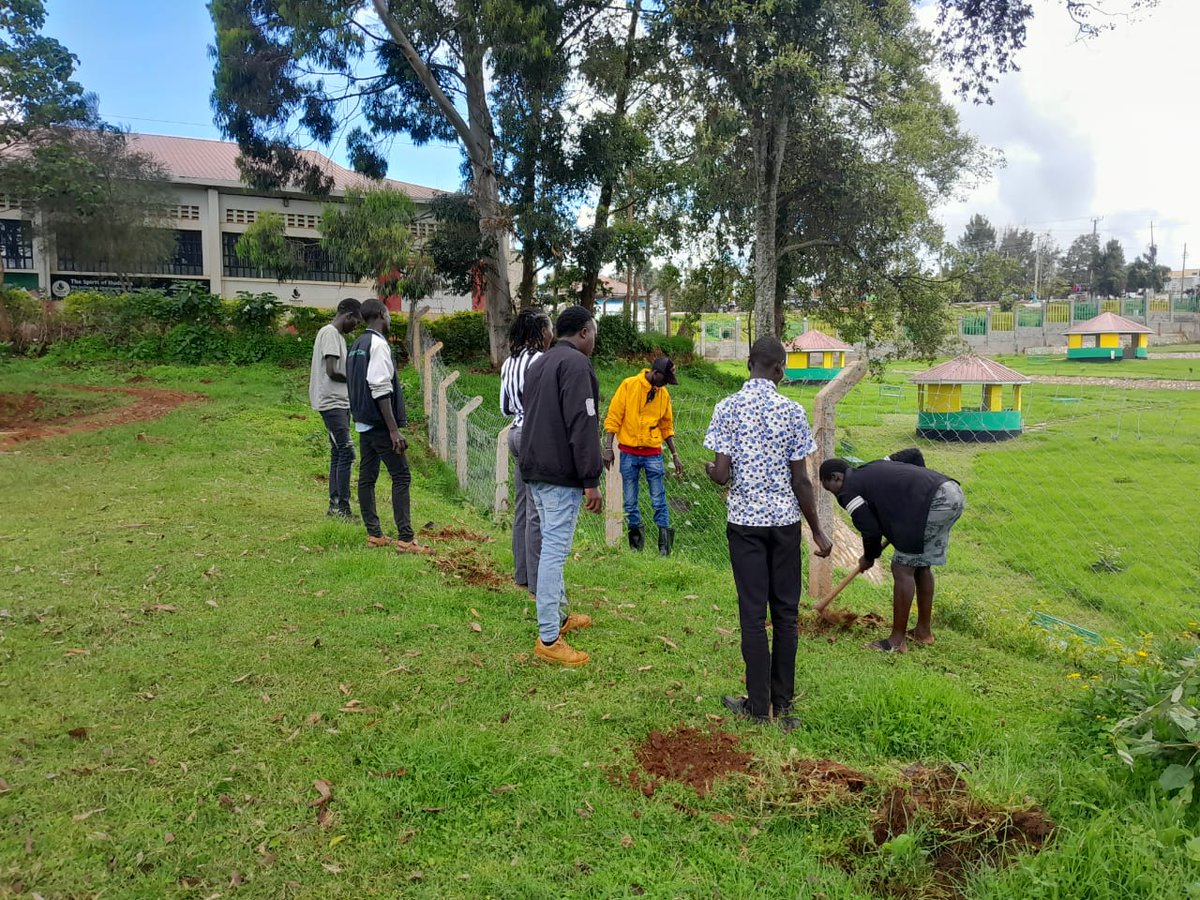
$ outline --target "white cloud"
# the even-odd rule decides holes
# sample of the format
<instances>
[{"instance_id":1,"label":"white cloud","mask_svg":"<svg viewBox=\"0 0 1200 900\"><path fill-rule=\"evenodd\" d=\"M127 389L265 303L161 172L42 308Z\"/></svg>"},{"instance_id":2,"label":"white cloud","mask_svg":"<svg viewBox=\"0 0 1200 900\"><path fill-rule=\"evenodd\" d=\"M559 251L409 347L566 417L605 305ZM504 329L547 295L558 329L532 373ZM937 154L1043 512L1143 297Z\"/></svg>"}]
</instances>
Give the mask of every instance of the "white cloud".
<instances>
[{"instance_id":1,"label":"white cloud","mask_svg":"<svg viewBox=\"0 0 1200 900\"><path fill-rule=\"evenodd\" d=\"M1092 228L1091 216L1102 217L1097 227L1102 239L1118 238L1131 259L1149 244L1151 220L1163 262L1178 267L1184 242L1190 240L1189 256L1200 260L1200 183L1193 164L1200 135L1193 106L1198 84L1194 45L1200 26L1200 4L1192 0L1162 0L1156 12L1082 43L1060 0L1034 0L1035 18L1029 26L1028 45L1017 58L1022 71L1004 76L991 106L961 105L963 124L986 144L1002 150L1008 163L961 201L942 210L947 236L955 237L973 212L985 213L997 226L1016 225L1051 234L1063 248L1077 235Z\"/></svg>"}]
</instances>

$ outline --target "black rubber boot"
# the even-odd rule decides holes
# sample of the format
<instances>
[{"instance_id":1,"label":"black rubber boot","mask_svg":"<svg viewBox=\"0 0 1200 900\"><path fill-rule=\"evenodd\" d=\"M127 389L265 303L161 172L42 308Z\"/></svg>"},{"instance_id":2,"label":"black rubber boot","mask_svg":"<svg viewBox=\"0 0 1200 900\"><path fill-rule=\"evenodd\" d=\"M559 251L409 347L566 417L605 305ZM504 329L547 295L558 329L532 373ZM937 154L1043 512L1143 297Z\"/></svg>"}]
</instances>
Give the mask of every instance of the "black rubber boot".
<instances>
[{"instance_id":1,"label":"black rubber boot","mask_svg":"<svg viewBox=\"0 0 1200 900\"><path fill-rule=\"evenodd\" d=\"M673 528L660 528L658 545L659 549L659 555L663 557L668 557L671 553L675 532Z\"/></svg>"},{"instance_id":2,"label":"black rubber boot","mask_svg":"<svg viewBox=\"0 0 1200 900\"><path fill-rule=\"evenodd\" d=\"M645 541L644 527L640 525L629 527L628 535L629 545L632 549L639 552L643 550Z\"/></svg>"}]
</instances>

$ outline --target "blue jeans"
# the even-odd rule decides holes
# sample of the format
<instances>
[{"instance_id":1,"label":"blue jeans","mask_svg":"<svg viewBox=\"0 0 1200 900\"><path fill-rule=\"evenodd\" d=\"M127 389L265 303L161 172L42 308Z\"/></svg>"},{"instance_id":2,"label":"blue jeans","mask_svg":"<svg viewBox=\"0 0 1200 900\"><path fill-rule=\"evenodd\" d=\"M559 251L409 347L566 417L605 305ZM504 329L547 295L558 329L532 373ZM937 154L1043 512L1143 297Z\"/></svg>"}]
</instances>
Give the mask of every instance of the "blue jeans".
<instances>
[{"instance_id":1,"label":"blue jeans","mask_svg":"<svg viewBox=\"0 0 1200 900\"><path fill-rule=\"evenodd\" d=\"M563 577L564 565L572 546L582 500L582 489L539 482L526 482L526 488L530 491L540 519L542 540L535 595L539 635L544 644L553 644L558 638L561 625L566 621L568 604Z\"/></svg>"},{"instance_id":2,"label":"blue jeans","mask_svg":"<svg viewBox=\"0 0 1200 900\"><path fill-rule=\"evenodd\" d=\"M668 528L670 523L664 483L665 473L662 453L652 456L639 456L622 452L620 456L620 469L623 485L623 500L627 523L631 527L636 527L642 524L638 502L640 472L644 471L649 490L654 513L654 522L660 528Z\"/></svg>"},{"instance_id":3,"label":"blue jeans","mask_svg":"<svg viewBox=\"0 0 1200 900\"><path fill-rule=\"evenodd\" d=\"M350 513L350 476L355 457L354 445L350 433L349 409L320 410L330 440L330 465L328 478L329 498L329 509Z\"/></svg>"}]
</instances>

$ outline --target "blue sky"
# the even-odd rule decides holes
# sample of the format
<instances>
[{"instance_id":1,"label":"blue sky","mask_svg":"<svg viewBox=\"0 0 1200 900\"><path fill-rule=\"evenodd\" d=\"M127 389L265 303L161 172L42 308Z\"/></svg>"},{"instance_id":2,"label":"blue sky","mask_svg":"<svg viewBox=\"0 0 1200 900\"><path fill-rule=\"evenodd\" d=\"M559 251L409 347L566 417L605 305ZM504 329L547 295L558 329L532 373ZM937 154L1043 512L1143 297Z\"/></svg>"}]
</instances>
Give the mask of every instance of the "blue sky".
<instances>
[{"instance_id":1,"label":"blue sky","mask_svg":"<svg viewBox=\"0 0 1200 900\"><path fill-rule=\"evenodd\" d=\"M1184 242L1191 241L1189 260L1200 261L1200 179L1195 178L1194 150L1200 137L1194 113L1197 87L1195 37L1200 31L1200 1L1163 0L1154 14L1093 41L1081 43L1059 0L1031 0L1037 14L1029 29L1029 45L1020 53L1021 72L1004 76L991 107L960 106L964 124L986 144L1003 152L1008 164L939 212L949 238L957 237L971 213L984 212L996 226L1022 226L1051 236L1063 249L1098 216L1101 239L1119 238L1129 260L1145 249L1153 220L1162 262L1178 267ZM48 31L79 56L81 83L99 95L103 116L137 131L219 139L209 107L212 65L206 51L214 35L205 0L48 0ZM459 186L460 151L454 146L417 147L397 139L390 157L390 177L447 190ZM319 148L345 163L341 149Z\"/></svg>"},{"instance_id":2,"label":"blue sky","mask_svg":"<svg viewBox=\"0 0 1200 900\"><path fill-rule=\"evenodd\" d=\"M59 40L79 58L78 78L85 87L99 95L101 112L105 119L140 132L215 139L223 138L213 123L209 98L212 87L212 62L207 53L215 35L205 0L47 0L48 20L45 32ZM398 180L452 190L460 185L460 151L454 146L416 147L399 140L393 145L389 175ZM346 164L341 148L317 148Z\"/></svg>"}]
</instances>

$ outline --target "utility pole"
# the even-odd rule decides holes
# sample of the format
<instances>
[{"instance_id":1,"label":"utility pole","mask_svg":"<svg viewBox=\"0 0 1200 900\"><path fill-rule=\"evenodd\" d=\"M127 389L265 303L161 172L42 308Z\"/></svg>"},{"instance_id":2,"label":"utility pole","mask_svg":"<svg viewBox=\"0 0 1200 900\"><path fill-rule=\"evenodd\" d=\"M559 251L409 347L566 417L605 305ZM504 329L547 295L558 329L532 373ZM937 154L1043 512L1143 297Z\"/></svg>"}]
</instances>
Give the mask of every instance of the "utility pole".
<instances>
[{"instance_id":1,"label":"utility pole","mask_svg":"<svg viewBox=\"0 0 1200 900\"><path fill-rule=\"evenodd\" d=\"M1096 299L1096 267L1099 257L1099 249L1097 229L1098 222L1102 220L1102 216L1097 217L1092 217L1093 229L1093 251L1089 268L1090 274L1089 295L1092 300Z\"/></svg>"},{"instance_id":2,"label":"utility pole","mask_svg":"<svg viewBox=\"0 0 1200 900\"><path fill-rule=\"evenodd\" d=\"M1143 301L1144 324L1149 326L1151 296L1155 293L1155 283L1157 272L1157 249L1154 239L1154 224L1153 220L1150 224L1151 236L1151 241L1148 254L1150 263L1149 282L1142 291Z\"/></svg>"},{"instance_id":3,"label":"utility pole","mask_svg":"<svg viewBox=\"0 0 1200 900\"><path fill-rule=\"evenodd\" d=\"M1182 305L1186 275L1187 246L1186 241L1183 247L1182 267L1181 265L1179 295L1180 305ZM1169 310L1168 322L1173 322L1173 311L1168 298Z\"/></svg>"}]
</instances>

